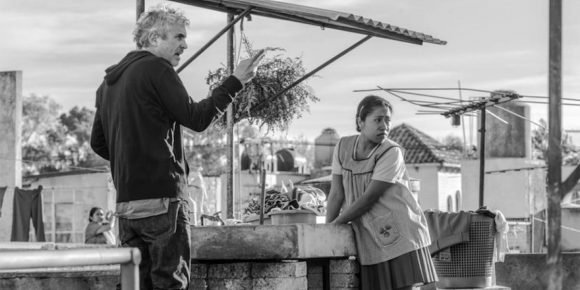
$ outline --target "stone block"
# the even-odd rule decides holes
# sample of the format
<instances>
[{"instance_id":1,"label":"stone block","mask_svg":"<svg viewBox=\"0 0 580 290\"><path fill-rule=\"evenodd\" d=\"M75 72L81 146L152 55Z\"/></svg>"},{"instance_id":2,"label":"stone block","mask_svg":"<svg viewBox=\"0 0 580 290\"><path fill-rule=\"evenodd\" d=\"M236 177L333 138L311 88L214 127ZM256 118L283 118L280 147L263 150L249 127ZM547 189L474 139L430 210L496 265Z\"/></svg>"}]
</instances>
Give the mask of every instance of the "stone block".
<instances>
[{"instance_id":1,"label":"stone block","mask_svg":"<svg viewBox=\"0 0 580 290\"><path fill-rule=\"evenodd\" d=\"M267 263L252 263L251 270L251 278L273 278L296 277L306 277L306 262L296 262L291 262Z\"/></svg>"},{"instance_id":2,"label":"stone block","mask_svg":"<svg viewBox=\"0 0 580 290\"><path fill-rule=\"evenodd\" d=\"M17 278L4 278L0 279L0 289L16 289L14 290L23 289L42 289L41 286L42 286L39 280L35 279Z\"/></svg>"},{"instance_id":3,"label":"stone block","mask_svg":"<svg viewBox=\"0 0 580 290\"><path fill-rule=\"evenodd\" d=\"M253 278L253 290L276 290L274 289L283 290L303 290L307 289L307 285L308 285L306 277L289 277L285 278Z\"/></svg>"},{"instance_id":4,"label":"stone block","mask_svg":"<svg viewBox=\"0 0 580 290\"><path fill-rule=\"evenodd\" d=\"M201 278L193 278L190 280L190 284L188 290L207 290L208 288L208 286L206 280Z\"/></svg>"},{"instance_id":5,"label":"stone block","mask_svg":"<svg viewBox=\"0 0 580 290\"><path fill-rule=\"evenodd\" d=\"M359 285L359 280L357 276L354 274L338 274L332 273L330 277L330 287L333 288L358 288L360 284Z\"/></svg>"},{"instance_id":6,"label":"stone block","mask_svg":"<svg viewBox=\"0 0 580 290\"><path fill-rule=\"evenodd\" d=\"M79 271L66 273L36 272L23 272L1 273L0 278L0 289L13 289L17 290L40 289L83 289L102 290L115 289L116 285L120 282L120 275L112 275L107 271L94 271L80 272Z\"/></svg>"},{"instance_id":7,"label":"stone block","mask_svg":"<svg viewBox=\"0 0 580 290\"><path fill-rule=\"evenodd\" d=\"M227 263L225 264L210 264L208 268L208 278L217 278L238 279L249 278L251 271L251 263Z\"/></svg>"},{"instance_id":8,"label":"stone block","mask_svg":"<svg viewBox=\"0 0 580 290\"><path fill-rule=\"evenodd\" d=\"M275 260L294 259L347 257L356 255L356 250L353 231L350 225L310 224L297 224L293 225L260 225L213 226L195 227L196 234L192 236L192 260L236 260L240 261L255 260Z\"/></svg>"},{"instance_id":9,"label":"stone block","mask_svg":"<svg viewBox=\"0 0 580 290\"><path fill-rule=\"evenodd\" d=\"M546 266L547 254L506 254L504 262L499 262L495 264L496 284L509 287L514 290L533 290L548 289L548 284L549 268ZM562 253L562 289L580 289L580 253Z\"/></svg>"},{"instance_id":10,"label":"stone block","mask_svg":"<svg viewBox=\"0 0 580 290\"><path fill-rule=\"evenodd\" d=\"M0 279L0 289L26 290L31 289L99 289L97 290L106 289L110 289L111 286L115 288L116 283L111 285L104 285L102 282L98 285L92 284L87 279L75 278L26 278L4 279Z\"/></svg>"},{"instance_id":11,"label":"stone block","mask_svg":"<svg viewBox=\"0 0 580 290\"><path fill-rule=\"evenodd\" d=\"M438 290L436 286L436 283L432 283L430 284L419 286L419 290Z\"/></svg>"},{"instance_id":12,"label":"stone block","mask_svg":"<svg viewBox=\"0 0 580 290\"><path fill-rule=\"evenodd\" d=\"M314 273L312 274L308 274L307 276L308 288L309 290L318 289L318 288L322 289L323 285L323 277L322 273Z\"/></svg>"},{"instance_id":13,"label":"stone block","mask_svg":"<svg viewBox=\"0 0 580 290\"><path fill-rule=\"evenodd\" d=\"M191 265L191 278L197 278L202 279L207 278L208 274L208 266L207 264L193 263Z\"/></svg>"},{"instance_id":14,"label":"stone block","mask_svg":"<svg viewBox=\"0 0 580 290\"><path fill-rule=\"evenodd\" d=\"M219 279L207 278L207 289L210 290L252 290L253 288L252 279L248 278L240 279Z\"/></svg>"},{"instance_id":15,"label":"stone block","mask_svg":"<svg viewBox=\"0 0 580 290\"><path fill-rule=\"evenodd\" d=\"M0 186L8 186L3 199L2 213L0 220L0 241L5 242L10 241L12 221L14 192L14 187L22 185L22 118L23 113L22 96L22 71L1 71L0 76L0 155Z\"/></svg>"},{"instance_id":16,"label":"stone block","mask_svg":"<svg viewBox=\"0 0 580 290\"><path fill-rule=\"evenodd\" d=\"M347 259L343 260L330 260L329 266L330 270L330 273L346 274L350 274L359 273L359 269L360 270L358 261L354 260Z\"/></svg>"}]
</instances>

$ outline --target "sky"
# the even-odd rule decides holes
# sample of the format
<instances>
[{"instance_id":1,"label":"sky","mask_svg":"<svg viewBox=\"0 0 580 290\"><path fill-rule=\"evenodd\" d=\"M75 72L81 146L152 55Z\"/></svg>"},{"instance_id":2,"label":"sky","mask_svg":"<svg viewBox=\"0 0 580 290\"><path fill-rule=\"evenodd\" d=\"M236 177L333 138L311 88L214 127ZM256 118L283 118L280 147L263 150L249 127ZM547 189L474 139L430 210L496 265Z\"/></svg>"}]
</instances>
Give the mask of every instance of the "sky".
<instances>
[{"instance_id":1,"label":"sky","mask_svg":"<svg viewBox=\"0 0 580 290\"><path fill-rule=\"evenodd\" d=\"M292 122L286 135L290 138L302 136L313 141L326 127L332 127L342 136L356 133L354 119L357 104L367 93L353 91L378 88L453 88L460 87L492 91L500 89L512 90L522 95L548 96L548 1L544 0L443 0L439 1L421 0L297 0L292 3L351 13L430 35L446 41L447 45L422 44L416 45L385 39L373 38L319 72L306 82L321 101L310 104L310 111ZM95 91L102 79L106 67L117 62L129 51L135 48L132 38L136 9L134 0L102 1L57 0L49 1L18 0L0 0L0 32L3 41L0 45L0 71L23 71L23 95L48 95L68 110L74 106L94 108ZM357 34L255 16L244 22L244 33L255 47L281 47L286 49L285 56L302 58L306 70L313 69L363 37ZM563 0L563 43L562 90L564 98L580 99L580 7L580 1ZM388 99L394 106L393 125L406 123L440 140L449 135L463 136L463 128L452 128L450 120L440 115L417 115L420 107L404 102L384 92L373 92ZM187 39L189 47L181 58L183 62L226 25L226 14L167 1L169 5L182 9L191 21ZM179 74L193 99L199 100L207 96L208 89L204 79L208 72L224 64L226 60L225 37L222 38ZM580 130L580 106L564 106L562 126L567 130ZM530 104L531 119L536 122L541 118L547 119L548 105ZM486 97L483 93L463 92L462 98ZM444 91L437 94L458 99L458 91ZM475 143L473 128L467 128L466 137ZM164 2L145 0L146 7ZM236 26L238 46L240 26Z\"/></svg>"}]
</instances>

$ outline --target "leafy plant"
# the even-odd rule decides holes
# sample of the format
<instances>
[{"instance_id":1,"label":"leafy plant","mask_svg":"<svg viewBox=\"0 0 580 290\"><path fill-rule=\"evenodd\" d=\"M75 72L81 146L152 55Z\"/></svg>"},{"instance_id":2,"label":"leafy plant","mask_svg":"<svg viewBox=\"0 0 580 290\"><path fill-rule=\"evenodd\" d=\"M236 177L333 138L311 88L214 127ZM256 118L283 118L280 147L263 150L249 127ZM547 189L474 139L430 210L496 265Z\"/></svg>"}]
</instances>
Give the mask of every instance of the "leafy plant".
<instances>
[{"instance_id":1,"label":"leafy plant","mask_svg":"<svg viewBox=\"0 0 580 290\"><path fill-rule=\"evenodd\" d=\"M233 118L235 123L246 118L251 123L257 122L260 126L267 125L268 130L273 129L286 130L293 119L301 117L303 112L309 110L309 101L315 102L319 100L308 86L303 81L277 98L267 99L277 94L303 76L305 72L301 57L290 58L277 54L271 57L265 57L258 68L255 76L252 81L246 84L243 90L239 92L233 103ZM228 74L225 66L209 72L206 81L212 90L222 82ZM259 50L253 50L247 38L242 38L247 52L251 57ZM225 115L222 115L217 123L223 128L226 124ZM281 48L266 48L266 52L285 51Z\"/></svg>"},{"instance_id":2,"label":"leafy plant","mask_svg":"<svg viewBox=\"0 0 580 290\"><path fill-rule=\"evenodd\" d=\"M548 148L549 140L548 123L545 119L540 119L538 128L532 131L533 158L543 160L548 160ZM562 161L563 165L576 165L580 164L580 156L579 151L573 143L571 137L564 131L561 136L561 147Z\"/></svg>"}]
</instances>

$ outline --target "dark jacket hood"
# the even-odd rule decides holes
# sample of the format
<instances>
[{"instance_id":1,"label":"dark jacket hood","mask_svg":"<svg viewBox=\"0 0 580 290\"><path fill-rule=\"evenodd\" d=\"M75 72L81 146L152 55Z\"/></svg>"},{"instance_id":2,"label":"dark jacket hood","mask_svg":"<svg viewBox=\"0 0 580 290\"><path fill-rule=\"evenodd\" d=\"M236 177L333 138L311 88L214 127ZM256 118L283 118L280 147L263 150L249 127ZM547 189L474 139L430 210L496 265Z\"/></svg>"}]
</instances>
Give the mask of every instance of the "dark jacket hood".
<instances>
[{"instance_id":1,"label":"dark jacket hood","mask_svg":"<svg viewBox=\"0 0 580 290\"><path fill-rule=\"evenodd\" d=\"M105 70L106 74L105 79L107 85L111 85L118 81L121 76L126 69L133 63L145 57L149 56L153 56L153 54L147 51L141 50L135 50L137 51L132 51L125 56L119 63L111 66Z\"/></svg>"}]
</instances>

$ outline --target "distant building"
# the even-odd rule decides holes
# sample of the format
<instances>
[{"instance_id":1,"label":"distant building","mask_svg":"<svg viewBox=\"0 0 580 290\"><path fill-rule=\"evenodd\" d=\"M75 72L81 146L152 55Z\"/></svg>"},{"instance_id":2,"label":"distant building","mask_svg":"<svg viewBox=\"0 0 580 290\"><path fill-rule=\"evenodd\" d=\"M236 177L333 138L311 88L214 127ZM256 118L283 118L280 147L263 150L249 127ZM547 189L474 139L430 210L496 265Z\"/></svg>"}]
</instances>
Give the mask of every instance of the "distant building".
<instances>
[{"instance_id":1,"label":"distant building","mask_svg":"<svg viewBox=\"0 0 580 290\"><path fill-rule=\"evenodd\" d=\"M42 193L43 218L46 241L60 243L84 243L84 236L85 228L88 223L89 212L92 207L100 207L106 210L115 210L116 198L116 192L109 171L101 172L86 170L77 171L49 173L23 177L23 184L31 188L37 188L40 184L43 188Z\"/></svg>"},{"instance_id":2,"label":"distant building","mask_svg":"<svg viewBox=\"0 0 580 290\"><path fill-rule=\"evenodd\" d=\"M331 128L325 128L322 132L316 139L315 137L314 168L318 169L322 168L326 166L330 166L332 162L332 156L335 145L339 142L340 137L335 129Z\"/></svg>"},{"instance_id":3,"label":"distant building","mask_svg":"<svg viewBox=\"0 0 580 290\"><path fill-rule=\"evenodd\" d=\"M399 144L404 150L405 160L410 177L420 181L420 190L418 194L418 198L421 206L424 210L433 209L445 211L457 211L463 208L462 206L463 194L461 190L461 172L460 161L461 153L454 150L448 150L443 144L421 131L407 124L404 123L391 129L389 134L389 138Z\"/></svg>"}]
</instances>

